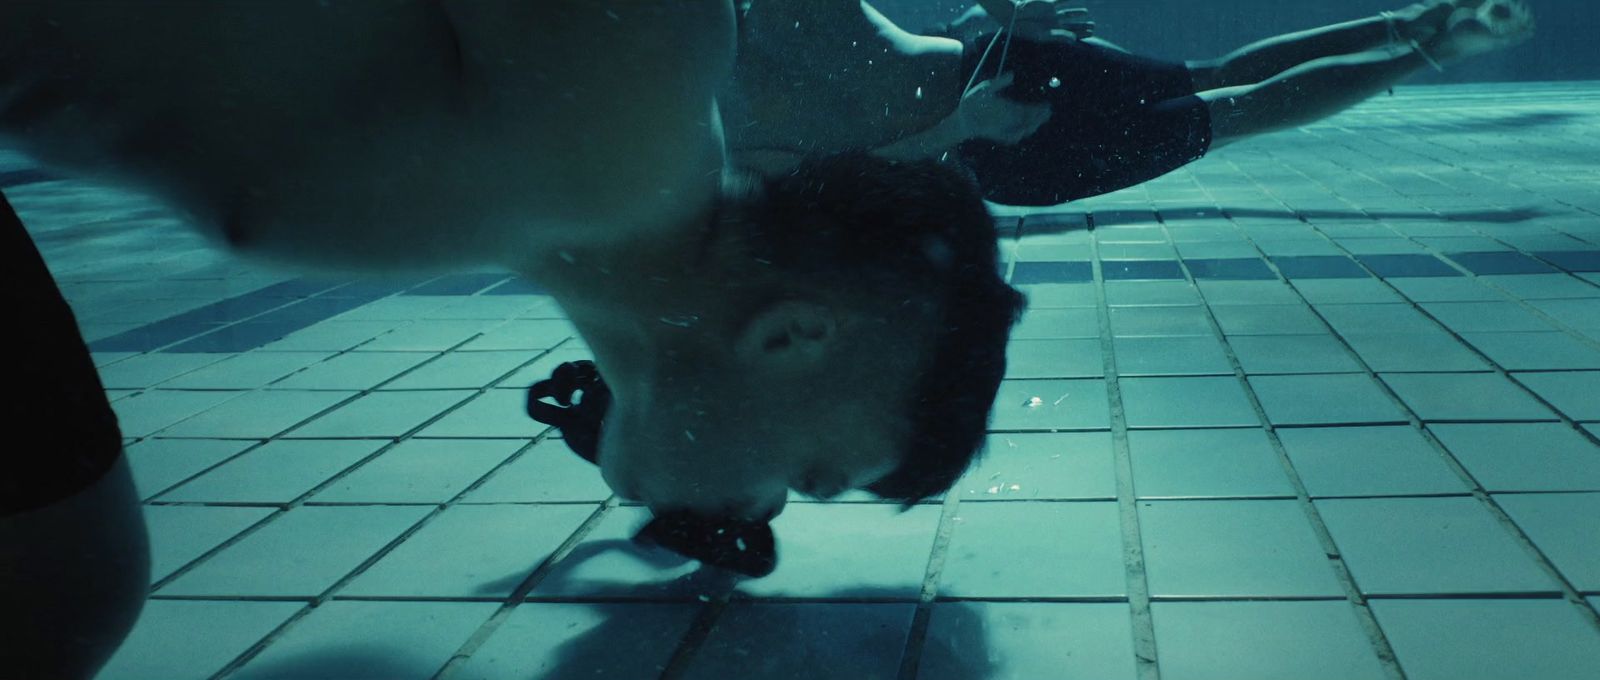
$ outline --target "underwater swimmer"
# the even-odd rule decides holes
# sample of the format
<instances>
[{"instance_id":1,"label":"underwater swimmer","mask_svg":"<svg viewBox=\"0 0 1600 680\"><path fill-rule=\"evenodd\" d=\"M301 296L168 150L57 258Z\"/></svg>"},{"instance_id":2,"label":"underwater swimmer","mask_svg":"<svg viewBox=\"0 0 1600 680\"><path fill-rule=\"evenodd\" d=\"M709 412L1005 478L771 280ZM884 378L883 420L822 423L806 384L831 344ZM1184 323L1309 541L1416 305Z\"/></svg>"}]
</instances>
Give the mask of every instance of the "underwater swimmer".
<instances>
[{"instance_id":1,"label":"underwater swimmer","mask_svg":"<svg viewBox=\"0 0 1600 680\"><path fill-rule=\"evenodd\" d=\"M885 157L958 159L972 168L988 200L1015 205L1050 205L1120 189L1153 179L1204 156L1210 149L1327 117L1385 90L1415 72L1522 42L1533 33L1531 14L1519 0L1430 0L1371 18L1268 39L1212 61L1172 64L1132 55L1091 35L1095 27L1082 12L1051 0L984 0L953 24L935 29L961 40L911 35L858 0L753 1L740 24L741 51L726 95L725 120L735 162L767 174L783 173L803 152L861 146ZM846 116L848 111L871 111L882 115Z\"/></svg>"},{"instance_id":2,"label":"underwater swimmer","mask_svg":"<svg viewBox=\"0 0 1600 680\"><path fill-rule=\"evenodd\" d=\"M781 181L762 181L726 167L715 89L732 67L736 31L729 2L686 0L602 4L488 0L346 3L304 1L191 3L24 0L0 4L0 140L61 171L143 189L189 215L193 225L235 251L291 263L354 270L438 270L500 264L549 289L590 346L613 394L596 453L603 477L620 495L646 503L679 536L729 523L763 524L781 510L791 488L822 496L864 487L895 501L912 502L948 490L976 453L1004 367L1005 343L1023 301L999 276L991 220L970 180L944 166L852 155L814 156ZM29 475L71 477L77 486L42 494L28 479L0 489L0 539L6 545L0 593L8 611L41 612L81 584L60 577L114 565L120 597L98 597L4 646L3 667L54 677L90 677L134 621L146 587L147 547L113 419L92 437L60 439L58 433L108 411L90 369L50 419L6 423L28 442ZM67 315L42 345L72 348L79 365L89 361ZM41 266L34 287L40 300L60 298ZM82 635L86 621L100 622L104 636ZM21 569L43 554L54 569ZM14 218L7 224L20 243L27 233Z\"/></svg>"}]
</instances>

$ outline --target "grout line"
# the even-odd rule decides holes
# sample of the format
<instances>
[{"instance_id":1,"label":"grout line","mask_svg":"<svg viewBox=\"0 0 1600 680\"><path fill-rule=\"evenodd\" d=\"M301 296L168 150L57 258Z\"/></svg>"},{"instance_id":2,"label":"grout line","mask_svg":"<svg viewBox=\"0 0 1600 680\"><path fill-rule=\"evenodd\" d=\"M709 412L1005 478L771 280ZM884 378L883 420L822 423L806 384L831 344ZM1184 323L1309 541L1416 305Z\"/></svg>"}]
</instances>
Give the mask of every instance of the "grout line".
<instances>
[{"instance_id":1,"label":"grout line","mask_svg":"<svg viewBox=\"0 0 1600 680\"><path fill-rule=\"evenodd\" d=\"M1094 237L1095 221L1093 212L1085 215L1088 230L1104 371L1104 377L1109 409L1117 489L1117 499L1123 545L1123 560L1126 571L1127 597L1130 610L1137 680L1160 680L1161 674L1153 619L1141 528L1138 515L1128 435L1129 428L1119 382L1110 314L1098 239Z\"/></svg>"},{"instance_id":2,"label":"grout line","mask_svg":"<svg viewBox=\"0 0 1600 680\"><path fill-rule=\"evenodd\" d=\"M954 532L958 512L961 501L958 481L956 486L945 493L941 508L941 515L926 568L923 582L918 594L917 603L902 654L901 663L896 677L900 680L916 680L922 659L935 602L939 601L937 593L945 561Z\"/></svg>"},{"instance_id":3,"label":"grout line","mask_svg":"<svg viewBox=\"0 0 1600 680\"><path fill-rule=\"evenodd\" d=\"M1236 381L1249 402L1287 479L1293 488L1297 504L1317 538L1336 580L1342 589L1385 674L1393 680L1403 680L1407 677L1387 637L1379 625L1323 519L1312 501L1310 494L1293 463L1262 403L1210 305L1207 301L1203 306L1207 318L1231 367ZM1187 264L1180 258L1179 265L1190 285L1194 285L1204 302L1206 294L1195 281ZM1157 220L1170 239L1170 231L1158 212ZM1267 260L1269 268L1278 273L1276 266Z\"/></svg>"},{"instance_id":4,"label":"grout line","mask_svg":"<svg viewBox=\"0 0 1600 680\"><path fill-rule=\"evenodd\" d=\"M1577 607L1585 620L1593 628L1600 632L1600 609L1589 605L1565 576L1458 459L1425 425L1422 420L1379 375L1332 327L1318 309L1307 300L1306 304L1353 356L1365 373L1409 419L1409 426L1423 436L1467 487L1480 505L1492 515L1500 526L1559 588L1564 598ZM1368 271L1377 281L1402 298L1419 313L1438 324L1437 319L1404 295L1390 283L1358 261L1357 265ZM1593 443L1597 439L1535 393L1531 396L1556 414L1564 424L1584 435ZM1477 355L1500 376L1507 377L1505 369L1474 347L1467 345L1467 349ZM1348 255L1348 250L1319 229L1298 211L1293 211L1300 219ZM1262 186L1263 192L1277 200L1274 194ZM1286 209L1294 210L1288 203L1278 200ZM1330 195L1339 196L1332 188L1325 188ZM1254 244L1254 240L1247 235L1246 240ZM1290 280L1291 289L1298 290ZM1325 530L1319 522L1319 531ZM1249 391L1254 400L1253 390Z\"/></svg>"}]
</instances>

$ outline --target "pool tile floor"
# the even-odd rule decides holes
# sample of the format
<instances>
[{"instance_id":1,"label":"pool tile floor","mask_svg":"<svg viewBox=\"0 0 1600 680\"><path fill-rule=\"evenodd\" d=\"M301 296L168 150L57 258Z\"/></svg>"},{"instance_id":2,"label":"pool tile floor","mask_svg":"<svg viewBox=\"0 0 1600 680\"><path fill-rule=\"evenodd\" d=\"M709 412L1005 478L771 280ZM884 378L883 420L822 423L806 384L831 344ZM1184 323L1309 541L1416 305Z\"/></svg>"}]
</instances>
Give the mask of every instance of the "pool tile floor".
<instances>
[{"instance_id":1,"label":"pool tile floor","mask_svg":"<svg viewBox=\"0 0 1600 680\"><path fill-rule=\"evenodd\" d=\"M106 680L672 678L1223 680L1591 680L1600 675L1600 210L1600 83L1404 87L1340 116L1223 151L1152 183L1053 209L996 209L1007 272L1033 303L1014 339L984 458L947 494L903 512L858 493L827 504L796 498L775 524L784 558L771 578L740 582L626 540L648 515L611 497L600 478L521 412L525 386L589 350L539 288L500 272L360 279L269 269L213 249L145 197L58 177L0 149L0 187L20 210L74 308L120 419L152 534L155 582L143 618L101 677Z\"/></svg>"}]
</instances>

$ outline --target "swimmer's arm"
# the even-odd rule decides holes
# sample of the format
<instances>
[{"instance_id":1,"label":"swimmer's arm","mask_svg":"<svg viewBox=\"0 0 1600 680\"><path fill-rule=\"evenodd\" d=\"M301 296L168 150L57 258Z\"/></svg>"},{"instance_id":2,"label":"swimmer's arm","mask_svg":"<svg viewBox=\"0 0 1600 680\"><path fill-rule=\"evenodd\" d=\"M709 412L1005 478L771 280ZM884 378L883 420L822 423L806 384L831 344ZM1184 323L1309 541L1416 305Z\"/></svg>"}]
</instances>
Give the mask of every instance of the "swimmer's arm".
<instances>
[{"instance_id":1,"label":"swimmer's arm","mask_svg":"<svg viewBox=\"0 0 1600 680\"><path fill-rule=\"evenodd\" d=\"M942 159L944 155L969 137L965 130L959 113L952 113L934 126L917 134L905 137L893 143L871 150L873 155L893 160L907 160Z\"/></svg>"}]
</instances>

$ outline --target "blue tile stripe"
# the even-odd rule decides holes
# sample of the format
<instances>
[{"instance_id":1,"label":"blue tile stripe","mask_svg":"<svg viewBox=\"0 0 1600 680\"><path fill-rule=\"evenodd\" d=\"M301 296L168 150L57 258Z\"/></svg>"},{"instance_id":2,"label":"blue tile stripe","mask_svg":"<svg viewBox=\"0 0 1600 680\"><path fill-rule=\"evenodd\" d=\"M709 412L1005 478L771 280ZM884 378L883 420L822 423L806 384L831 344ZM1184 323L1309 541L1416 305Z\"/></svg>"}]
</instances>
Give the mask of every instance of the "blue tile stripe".
<instances>
[{"instance_id":1,"label":"blue tile stripe","mask_svg":"<svg viewBox=\"0 0 1600 680\"><path fill-rule=\"evenodd\" d=\"M1093 281L1093 272L1091 263L1087 261L1036 261L1016 263L1011 282L1013 285L1059 283L1081 283Z\"/></svg>"},{"instance_id":2,"label":"blue tile stripe","mask_svg":"<svg viewBox=\"0 0 1600 680\"><path fill-rule=\"evenodd\" d=\"M1476 275L1502 275L1555 273L1556 269L1544 263L1520 253L1507 251L1479 252L1447 253L1447 257Z\"/></svg>"},{"instance_id":3,"label":"blue tile stripe","mask_svg":"<svg viewBox=\"0 0 1600 680\"><path fill-rule=\"evenodd\" d=\"M336 315L368 303L385 295L377 293L339 297L327 296L301 297L307 291L324 291L341 284L334 282L297 279L270 286L214 303L90 343L91 350L105 352L147 352L190 339L165 351L179 353L214 352L240 352L253 349Z\"/></svg>"},{"instance_id":4,"label":"blue tile stripe","mask_svg":"<svg viewBox=\"0 0 1600 680\"><path fill-rule=\"evenodd\" d=\"M1254 258L1199 258L1184 260L1194 278L1201 280L1277 280L1277 275L1272 272L1262 260Z\"/></svg>"},{"instance_id":5,"label":"blue tile stripe","mask_svg":"<svg viewBox=\"0 0 1600 680\"><path fill-rule=\"evenodd\" d=\"M1432 255L1414 254L1381 254L1379 255L1360 255L1356 258L1380 277L1450 277L1463 276L1460 272Z\"/></svg>"},{"instance_id":6,"label":"blue tile stripe","mask_svg":"<svg viewBox=\"0 0 1600 680\"><path fill-rule=\"evenodd\" d=\"M1102 275L1107 280L1176 280L1184 278L1183 271L1176 260L1102 260Z\"/></svg>"},{"instance_id":7,"label":"blue tile stripe","mask_svg":"<svg viewBox=\"0 0 1600 680\"><path fill-rule=\"evenodd\" d=\"M1370 275L1351 259L1341 256L1282 256L1272 258L1272 261L1286 278L1368 278Z\"/></svg>"},{"instance_id":8,"label":"blue tile stripe","mask_svg":"<svg viewBox=\"0 0 1600 680\"><path fill-rule=\"evenodd\" d=\"M1600 251L1542 251L1533 253L1538 257L1570 272L1600 272Z\"/></svg>"}]
</instances>

